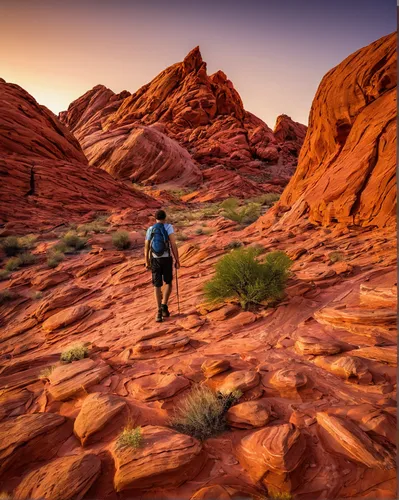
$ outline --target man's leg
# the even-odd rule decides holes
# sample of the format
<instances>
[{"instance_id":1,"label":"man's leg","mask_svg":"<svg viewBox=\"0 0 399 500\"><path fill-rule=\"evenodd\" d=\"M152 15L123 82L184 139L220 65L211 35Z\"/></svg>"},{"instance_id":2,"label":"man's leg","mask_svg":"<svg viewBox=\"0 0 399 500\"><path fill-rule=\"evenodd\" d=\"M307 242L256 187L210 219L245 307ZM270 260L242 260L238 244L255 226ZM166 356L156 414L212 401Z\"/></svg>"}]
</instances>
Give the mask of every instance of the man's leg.
<instances>
[{"instance_id":1,"label":"man's leg","mask_svg":"<svg viewBox=\"0 0 399 500\"><path fill-rule=\"evenodd\" d=\"M162 310L161 306L162 300L162 272L160 264L159 259L153 258L151 263L152 271L152 281L154 288L154 292L155 300L157 308L156 321L158 322L162 322Z\"/></svg>"},{"instance_id":2,"label":"man's leg","mask_svg":"<svg viewBox=\"0 0 399 500\"><path fill-rule=\"evenodd\" d=\"M154 291L155 299L158 311L161 307L162 299L162 288L160 287L154 287Z\"/></svg>"},{"instance_id":3,"label":"man's leg","mask_svg":"<svg viewBox=\"0 0 399 500\"><path fill-rule=\"evenodd\" d=\"M168 303L169 298L172 290L172 283L168 283L170 284L166 284L165 287L164 299L161 303L167 305Z\"/></svg>"}]
</instances>

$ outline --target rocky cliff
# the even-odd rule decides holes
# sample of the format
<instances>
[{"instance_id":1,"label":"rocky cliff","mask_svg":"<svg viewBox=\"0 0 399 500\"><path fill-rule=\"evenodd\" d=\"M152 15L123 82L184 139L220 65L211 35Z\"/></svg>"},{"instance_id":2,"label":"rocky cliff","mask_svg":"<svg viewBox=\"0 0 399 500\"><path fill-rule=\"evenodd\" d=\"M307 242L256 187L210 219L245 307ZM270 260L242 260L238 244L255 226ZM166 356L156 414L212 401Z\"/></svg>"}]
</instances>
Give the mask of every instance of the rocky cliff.
<instances>
[{"instance_id":1,"label":"rocky cliff","mask_svg":"<svg viewBox=\"0 0 399 500\"><path fill-rule=\"evenodd\" d=\"M293 222L307 216L312 223L327 225L338 222L348 225L373 226L391 225L395 223L396 203L396 91L397 81L396 34L391 34L355 52L324 76L313 101L310 116L308 132L300 154L296 171L281 198L277 212L285 213L281 220L282 224ZM263 222L272 222L271 216L266 216Z\"/></svg>"},{"instance_id":2,"label":"rocky cliff","mask_svg":"<svg viewBox=\"0 0 399 500\"><path fill-rule=\"evenodd\" d=\"M60 118L76 136L91 164L107 170L115 177L156 184L178 179L181 185L199 186L204 180L208 193L213 183L206 180L214 177L214 168L220 178L227 178L229 187L235 186L234 193L244 196L249 192L256 191L258 183L273 185L285 184L294 171L306 127L293 121L286 116L277 123L277 138L264 122L244 109L240 96L227 76L221 70L209 76L198 46L188 54L184 60L165 69L156 78L133 94L124 93L116 95L103 86L97 86L69 106L68 111L61 113ZM136 154L138 135L140 139L141 155ZM243 183L241 194L237 183L237 174ZM286 139L289 143L282 153Z\"/></svg>"},{"instance_id":3,"label":"rocky cliff","mask_svg":"<svg viewBox=\"0 0 399 500\"><path fill-rule=\"evenodd\" d=\"M28 93L18 86L0 79L0 178L0 222L8 228L17 227L23 231L42 228L73 216L81 215L94 210L129 207L139 209L155 206L154 200L113 179L108 173L89 166L86 158L73 134L46 108L40 105Z\"/></svg>"}]
</instances>

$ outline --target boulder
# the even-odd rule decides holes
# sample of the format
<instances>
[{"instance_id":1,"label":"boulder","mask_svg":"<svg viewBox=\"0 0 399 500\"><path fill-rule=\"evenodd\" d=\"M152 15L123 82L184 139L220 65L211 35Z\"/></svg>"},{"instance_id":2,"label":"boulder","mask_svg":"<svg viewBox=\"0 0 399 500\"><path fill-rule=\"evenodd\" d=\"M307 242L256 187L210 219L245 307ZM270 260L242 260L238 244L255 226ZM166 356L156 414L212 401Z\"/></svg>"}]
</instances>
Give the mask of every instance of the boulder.
<instances>
[{"instance_id":1,"label":"boulder","mask_svg":"<svg viewBox=\"0 0 399 500\"><path fill-rule=\"evenodd\" d=\"M130 394L136 399L144 401L162 400L173 396L190 386L189 380L184 377L171 374L155 374L135 379L128 383L127 387Z\"/></svg>"},{"instance_id":2,"label":"boulder","mask_svg":"<svg viewBox=\"0 0 399 500\"><path fill-rule=\"evenodd\" d=\"M261 427L263 427L273 418L274 414L272 410L271 405L267 400L263 399L260 400L244 402L233 406L226 412L226 422L232 427L246 429Z\"/></svg>"}]
</instances>

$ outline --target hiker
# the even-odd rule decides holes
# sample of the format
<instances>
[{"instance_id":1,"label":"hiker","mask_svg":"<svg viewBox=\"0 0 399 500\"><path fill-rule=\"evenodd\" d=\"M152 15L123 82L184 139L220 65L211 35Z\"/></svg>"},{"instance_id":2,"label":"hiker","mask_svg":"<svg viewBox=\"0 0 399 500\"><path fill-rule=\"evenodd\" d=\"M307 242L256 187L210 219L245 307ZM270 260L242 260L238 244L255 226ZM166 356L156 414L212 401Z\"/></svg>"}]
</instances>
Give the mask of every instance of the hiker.
<instances>
[{"instance_id":1,"label":"hiker","mask_svg":"<svg viewBox=\"0 0 399 500\"><path fill-rule=\"evenodd\" d=\"M156 322L162 322L164 317L169 317L168 302L172 290L173 270L173 264L172 253L175 260L175 268L179 270L180 264L173 226L165 221L167 216L164 210L159 210L155 215L156 223L147 229L144 252L145 258L145 266L147 270L151 269L157 307ZM166 285L164 295L162 292L163 281Z\"/></svg>"}]
</instances>

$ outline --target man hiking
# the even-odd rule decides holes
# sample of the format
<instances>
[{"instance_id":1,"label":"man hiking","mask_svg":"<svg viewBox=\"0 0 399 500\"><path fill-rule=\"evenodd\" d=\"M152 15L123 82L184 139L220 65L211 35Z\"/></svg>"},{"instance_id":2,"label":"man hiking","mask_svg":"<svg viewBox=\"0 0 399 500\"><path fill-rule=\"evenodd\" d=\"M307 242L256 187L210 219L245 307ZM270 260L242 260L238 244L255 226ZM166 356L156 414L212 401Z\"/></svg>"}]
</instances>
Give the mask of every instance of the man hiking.
<instances>
[{"instance_id":1,"label":"man hiking","mask_svg":"<svg viewBox=\"0 0 399 500\"><path fill-rule=\"evenodd\" d=\"M156 322L162 322L164 317L169 317L168 302L172 290L173 270L173 266L172 253L175 260L175 266L177 270L180 266L179 258L173 226L166 222L166 214L164 210L159 210L155 215L156 223L147 229L144 252L146 269L151 269L152 273L152 282L154 287L157 309ZM163 281L166 285L164 295L162 292Z\"/></svg>"}]
</instances>

